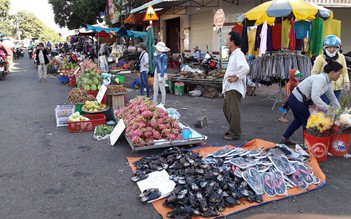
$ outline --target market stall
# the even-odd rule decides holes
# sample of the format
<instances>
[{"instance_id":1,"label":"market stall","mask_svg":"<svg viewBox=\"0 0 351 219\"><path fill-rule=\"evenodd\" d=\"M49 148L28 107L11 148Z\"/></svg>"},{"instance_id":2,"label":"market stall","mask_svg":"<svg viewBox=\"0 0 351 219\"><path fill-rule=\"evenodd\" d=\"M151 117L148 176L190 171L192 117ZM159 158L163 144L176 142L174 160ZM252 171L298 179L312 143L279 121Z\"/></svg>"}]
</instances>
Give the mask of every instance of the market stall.
<instances>
[{"instance_id":1,"label":"market stall","mask_svg":"<svg viewBox=\"0 0 351 219\"><path fill-rule=\"evenodd\" d=\"M168 149L157 155L152 155L144 157L127 157L130 166L135 174L133 174L132 181L136 182L141 190L140 201L151 203L163 218L172 218L176 217L187 218L195 218L225 216L262 204L291 197L321 188L326 184L326 178L313 155L300 150L294 151L283 145L279 145L258 139L256 139L240 147L229 146L217 147L202 147L191 150L172 148ZM171 182L164 181L160 186L157 179L149 179L153 183L146 186L149 177L156 172L161 172L165 170Z\"/></svg>"}]
</instances>

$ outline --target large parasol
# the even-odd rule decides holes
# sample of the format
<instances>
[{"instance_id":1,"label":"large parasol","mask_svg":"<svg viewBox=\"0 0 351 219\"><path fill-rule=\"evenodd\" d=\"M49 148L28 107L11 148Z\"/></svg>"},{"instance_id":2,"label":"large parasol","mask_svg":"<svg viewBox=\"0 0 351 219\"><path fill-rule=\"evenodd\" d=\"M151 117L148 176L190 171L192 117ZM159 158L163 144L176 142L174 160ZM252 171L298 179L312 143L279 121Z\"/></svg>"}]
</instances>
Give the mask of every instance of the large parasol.
<instances>
[{"instance_id":1,"label":"large parasol","mask_svg":"<svg viewBox=\"0 0 351 219\"><path fill-rule=\"evenodd\" d=\"M150 26L147 27L147 32L146 45L149 56L149 71L152 75L154 70L153 64L153 61L155 49L154 44L154 35L153 28Z\"/></svg>"}]
</instances>

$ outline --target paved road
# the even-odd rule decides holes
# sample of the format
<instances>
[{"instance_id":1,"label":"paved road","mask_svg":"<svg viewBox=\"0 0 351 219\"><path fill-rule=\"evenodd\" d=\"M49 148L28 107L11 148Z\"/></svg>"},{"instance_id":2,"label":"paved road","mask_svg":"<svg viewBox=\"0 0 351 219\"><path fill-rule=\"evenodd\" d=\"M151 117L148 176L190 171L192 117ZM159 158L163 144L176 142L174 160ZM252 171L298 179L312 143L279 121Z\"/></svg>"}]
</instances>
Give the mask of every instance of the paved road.
<instances>
[{"instance_id":1,"label":"paved road","mask_svg":"<svg viewBox=\"0 0 351 219\"><path fill-rule=\"evenodd\" d=\"M139 193L137 186L130 181L131 171L126 162L126 156L139 156L154 153L158 153L162 150L156 150L136 153L132 152L125 139L121 138L113 148L106 143L93 140L91 132L71 134L67 132L67 127L56 127L54 110L57 104L64 103L70 90L69 86L60 84L56 79L50 79L46 82L38 83L36 71L32 61L26 57L16 61L14 72L7 78L0 82L1 91L0 96L1 121L0 132L0 218L126 218L161 218L151 205L145 205L139 202L137 197ZM243 130L244 134L242 140L227 142L222 139L223 133L226 129L226 123L221 108L222 98L211 99L182 96L176 96L168 94L167 106L177 108L182 115L181 119L191 125L197 118L204 115L208 116L208 126L198 131L208 136L207 144L219 146L229 144L239 144L252 139L259 138L277 142L288 125L277 122L280 114L278 110L271 111L273 101L269 100L262 101L266 96L246 97L242 104ZM331 158L326 162L322 163L321 167L327 176L327 185L320 189L306 194L253 208L226 218L244 218L251 215L264 212L297 214L304 213L314 213L340 215L351 215L349 185L351 178L350 160L343 158ZM298 131L292 139L302 142L302 131ZM127 95L128 100L136 95L137 90Z\"/></svg>"}]
</instances>

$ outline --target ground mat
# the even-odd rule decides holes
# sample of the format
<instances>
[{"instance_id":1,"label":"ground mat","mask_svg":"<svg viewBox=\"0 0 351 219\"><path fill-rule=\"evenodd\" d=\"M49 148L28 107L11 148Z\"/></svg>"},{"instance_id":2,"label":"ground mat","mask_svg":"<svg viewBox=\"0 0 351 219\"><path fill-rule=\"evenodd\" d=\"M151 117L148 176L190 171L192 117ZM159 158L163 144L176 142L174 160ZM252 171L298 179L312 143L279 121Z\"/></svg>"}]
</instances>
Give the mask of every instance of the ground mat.
<instances>
[{"instance_id":1,"label":"ground mat","mask_svg":"<svg viewBox=\"0 0 351 219\"><path fill-rule=\"evenodd\" d=\"M263 203L251 203L245 200L241 201L244 203L233 207L227 207L225 211L221 212L221 216L227 216L249 208L270 202L275 201L289 197L291 197L308 192L312 190L318 189L326 184L326 178L324 174L320 168L317 161L311 153L310 154L311 158L308 164L312 167L315 175L320 179L320 183L316 185L312 183L306 190L302 190L296 187L289 189L286 196L280 196L270 197L263 195ZM267 149L275 147L274 143L266 141L259 139L255 139L240 147L249 150L257 149L262 148ZM163 198L152 203L154 207L157 211L163 218L167 218L166 215L171 209L163 206L164 201L168 198ZM199 153L204 157L224 147L236 147L231 145L225 145L227 146L216 147L212 147L208 146L204 147L196 148L192 151ZM128 162L134 173L136 170L133 163L142 157L127 157ZM197 216L192 217L195 218L201 218L203 217Z\"/></svg>"}]
</instances>

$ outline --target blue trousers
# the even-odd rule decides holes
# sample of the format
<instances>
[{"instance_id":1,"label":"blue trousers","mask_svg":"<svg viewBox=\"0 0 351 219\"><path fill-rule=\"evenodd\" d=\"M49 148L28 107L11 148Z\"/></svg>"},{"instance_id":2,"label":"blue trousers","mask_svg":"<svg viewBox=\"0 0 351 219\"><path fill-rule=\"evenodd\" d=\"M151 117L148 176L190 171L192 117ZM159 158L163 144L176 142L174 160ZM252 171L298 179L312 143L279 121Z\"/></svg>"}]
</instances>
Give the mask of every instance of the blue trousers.
<instances>
[{"instance_id":1,"label":"blue trousers","mask_svg":"<svg viewBox=\"0 0 351 219\"><path fill-rule=\"evenodd\" d=\"M327 104L330 104L330 102L326 95L324 93L321 97L321 98L323 101L324 102ZM335 90L334 93L337 99L339 100L339 99L341 95L341 90Z\"/></svg>"},{"instance_id":2,"label":"blue trousers","mask_svg":"<svg viewBox=\"0 0 351 219\"><path fill-rule=\"evenodd\" d=\"M143 95L144 89L145 88L146 88L147 96L148 97L150 97L150 90L148 82L148 72L146 71L142 71L144 72L140 72L140 95Z\"/></svg>"},{"instance_id":3,"label":"blue trousers","mask_svg":"<svg viewBox=\"0 0 351 219\"><path fill-rule=\"evenodd\" d=\"M307 129L306 128L307 121L310 114L309 109L307 105L305 103L301 102L296 98L294 94L291 94L288 99L289 106L294 116L294 119L289 126L285 132L283 136L284 138L289 139L297 129L299 129L302 124L303 130Z\"/></svg>"}]
</instances>

